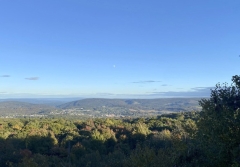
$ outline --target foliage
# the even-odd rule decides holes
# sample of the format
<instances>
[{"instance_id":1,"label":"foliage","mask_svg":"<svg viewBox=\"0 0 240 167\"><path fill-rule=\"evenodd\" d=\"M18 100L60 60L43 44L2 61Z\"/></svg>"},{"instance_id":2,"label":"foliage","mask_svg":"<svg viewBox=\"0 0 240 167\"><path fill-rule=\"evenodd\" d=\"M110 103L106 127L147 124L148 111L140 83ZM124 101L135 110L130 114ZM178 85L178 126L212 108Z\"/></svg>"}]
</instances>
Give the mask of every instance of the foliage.
<instances>
[{"instance_id":1,"label":"foliage","mask_svg":"<svg viewBox=\"0 0 240 167\"><path fill-rule=\"evenodd\" d=\"M226 82L224 85L217 84L215 89L211 91L211 95L210 99L203 99L199 102L202 107L202 111L197 125L199 129L198 133L198 137L200 141L201 147L203 148L205 155L205 163L211 166L227 166L231 164L238 164L240 167L240 148L239 150L240 142L240 80L240 76L235 75L232 79L233 83L229 87Z\"/></svg>"},{"instance_id":2,"label":"foliage","mask_svg":"<svg viewBox=\"0 0 240 167\"><path fill-rule=\"evenodd\" d=\"M172 166L179 167L193 167L240 166L240 108L240 76L234 76L232 86L216 84L216 88L211 91L211 97L208 99L202 99L199 103L202 108L201 112L191 112L167 114L149 118L121 119L101 118L82 120L57 118L38 118L12 119L0 118L0 166L5 167L9 166L13 167L17 166L22 167L41 167L49 166L54 167L63 166L74 167L78 166L91 167L105 167L109 166L122 167L149 167L147 166L158 167Z\"/></svg>"},{"instance_id":3,"label":"foliage","mask_svg":"<svg viewBox=\"0 0 240 167\"><path fill-rule=\"evenodd\" d=\"M169 155L173 141L173 129L181 125L185 120L181 120L164 117L157 117L159 118L143 119L102 119L76 120L40 118L42 119L0 119L1 127L1 140L0 149L3 154L0 157L0 166L75 166L130 166L139 166L139 164L146 166L153 165L157 166L159 159L166 161L165 163L170 163L171 159L166 159L165 155ZM175 139L181 142L181 139ZM165 157L161 159L160 155ZM168 154L163 153L168 151ZM141 160L138 159L140 155ZM149 160L143 159L150 158ZM142 154L137 153L142 152Z\"/></svg>"}]
</instances>

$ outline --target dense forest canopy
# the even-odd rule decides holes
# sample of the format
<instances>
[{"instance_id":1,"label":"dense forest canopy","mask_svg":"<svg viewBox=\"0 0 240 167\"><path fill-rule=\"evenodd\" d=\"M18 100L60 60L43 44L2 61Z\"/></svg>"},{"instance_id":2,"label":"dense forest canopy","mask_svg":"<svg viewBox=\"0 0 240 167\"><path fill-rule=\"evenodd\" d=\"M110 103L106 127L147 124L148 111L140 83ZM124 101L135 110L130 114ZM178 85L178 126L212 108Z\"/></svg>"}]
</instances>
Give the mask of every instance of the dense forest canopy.
<instances>
[{"instance_id":1,"label":"dense forest canopy","mask_svg":"<svg viewBox=\"0 0 240 167\"><path fill-rule=\"evenodd\" d=\"M193 166L207 166L211 167L222 166L240 166L240 134L239 130L240 124L240 76L232 76L233 83L229 86L226 84L217 84L215 89L211 90L211 98L199 100L199 103L202 108L201 112L195 112L197 111L161 115L147 118L131 118L127 119L99 118L83 120L79 119L49 118L13 118L9 119L3 118L0 119L0 166L18 167L44 167L48 166L52 167L67 166L71 167L82 166L97 166L101 167L112 166L120 167L125 166L129 167L170 166L188 167Z\"/></svg>"}]
</instances>

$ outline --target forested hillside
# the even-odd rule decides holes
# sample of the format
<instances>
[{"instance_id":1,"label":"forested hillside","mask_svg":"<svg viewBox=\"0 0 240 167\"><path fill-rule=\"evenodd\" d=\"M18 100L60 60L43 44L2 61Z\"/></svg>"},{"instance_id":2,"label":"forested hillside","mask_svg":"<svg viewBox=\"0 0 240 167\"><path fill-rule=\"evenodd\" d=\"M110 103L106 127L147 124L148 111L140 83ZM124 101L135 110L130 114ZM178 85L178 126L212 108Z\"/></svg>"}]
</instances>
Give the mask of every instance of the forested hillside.
<instances>
[{"instance_id":1,"label":"forested hillside","mask_svg":"<svg viewBox=\"0 0 240 167\"><path fill-rule=\"evenodd\" d=\"M58 106L59 108L68 109L77 108L94 109L99 109L103 107L109 107L107 108L114 107L120 107L128 109L145 110L150 110L152 109L162 111L160 110L165 110L172 111L173 109L177 110L181 110L182 109L183 111L191 109L194 110L199 109L198 100L199 102L200 98L169 98L149 99L110 99L95 98L91 99L84 99L67 103Z\"/></svg>"},{"instance_id":2,"label":"forested hillside","mask_svg":"<svg viewBox=\"0 0 240 167\"><path fill-rule=\"evenodd\" d=\"M71 115L85 117L85 118L100 117L141 117L156 116L160 114L167 113L179 112L194 111L200 111L201 107L197 104L200 98L172 98L150 99L112 99L95 98L91 99L84 99L61 104L62 105L53 105L54 103L59 104L55 100L43 99L25 99L17 101L9 101L9 99L2 100L0 103L0 116L5 117L10 117L14 118L18 117L47 116L62 116L67 117Z\"/></svg>"},{"instance_id":3,"label":"forested hillside","mask_svg":"<svg viewBox=\"0 0 240 167\"><path fill-rule=\"evenodd\" d=\"M233 84L229 86L226 84L221 85L217 84L215 89L212 90L210 99L202 99L199 103L202 108L202 112L191 112L167 114L156 117L129 119L119 119L101 118L82 120L76 119L44 118L0 119L0 166L17 167L44 167L48 166L53 167L65 166L72 167L82 166L87 167L109 167L113 166L118 167L195 167L219 167L226 166L235 167L240 166L240 82L240 76L235 76L232 78Z\"/></svg>"},{"instance_id":4,"label":"forested hillside","mask_svg":"<svg viewBox=\"0 0 240 167\"><path fill-rule=\"evenodd\" d=\"M18 116L28 115L35 114L48 114L51 112L49 111L55 110L55 107L43 104L33 104L24 102L12 101L2 101L4 102L0 102L0 115L3 116L13 115Z\"/></svg>"},{"instance_id":5,"label":"forested hillside","mask_svg":"<svg viewBox=\"0 0 240 167\"><path fill-rule=\"evenodd\" d=\"M79 120L51 119L1 119L0 130L1 141L0 148L2 153L0 156L0 166L22 166L26 167L33 166L40 166L44 167L49 166L128 166L164 166L173 165L178 161L186 161L186 157L179 157L179 153L184 154L187 148L187 143L192 137L189 132L196 129L195 120L198 114L194 112L182 114L173 114L160 117L145 119L141 118L137 119L90 119L85 121Z\"/></svg>"}]
</instances>

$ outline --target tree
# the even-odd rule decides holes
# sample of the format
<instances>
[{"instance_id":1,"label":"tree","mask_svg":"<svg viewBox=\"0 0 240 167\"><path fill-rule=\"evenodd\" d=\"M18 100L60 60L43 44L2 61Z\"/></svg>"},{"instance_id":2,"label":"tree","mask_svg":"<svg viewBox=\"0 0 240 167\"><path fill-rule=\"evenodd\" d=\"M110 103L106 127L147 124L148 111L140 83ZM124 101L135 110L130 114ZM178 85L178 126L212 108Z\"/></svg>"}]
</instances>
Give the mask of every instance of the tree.
<instances>
[{"instance_id":1,"label":"tree","mask_svg":"<svg viewBox=\"0 0 240 167\"><path fill-rule=\"evenodd\" d=\"M199 121L197 122L198 130L197 136L199 140L203 151L205 156L204 159L207 166L240 166L240 76L236 75L232 77L233 83L229 87L227 83L222 84L222 85L218 83L215 88L216 89L211 90L211 95L209 99L202 99L199 103L203 110L200 112Z\"/></svg>"}]
</instances>

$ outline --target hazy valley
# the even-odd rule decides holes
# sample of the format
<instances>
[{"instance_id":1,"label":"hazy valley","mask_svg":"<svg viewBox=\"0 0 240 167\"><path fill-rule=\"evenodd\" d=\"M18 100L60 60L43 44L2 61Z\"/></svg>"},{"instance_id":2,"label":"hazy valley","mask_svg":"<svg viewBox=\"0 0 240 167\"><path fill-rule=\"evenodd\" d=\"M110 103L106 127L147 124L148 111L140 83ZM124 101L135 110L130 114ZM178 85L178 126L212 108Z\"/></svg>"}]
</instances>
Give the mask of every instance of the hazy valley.
<instances>
[{"instance_id":1,"label":"hazy valley","mask_svg":"<svg viewBox=\"0 0 240 167\"><path fill-rule=\"evenodd\" d=\"M90 99L83 99L70 101L74 99L11 99L1 100L0 105L0 113L1 117L16 117L29 116L33 117L46 116L69 116L94 117L136 117L143 116L147 117L167 113L183 112L196 111L200 111L200 107L198 102L201 98L172 98L150 99L113 99L94 98Z\"/></svg>"}]
</instances>

